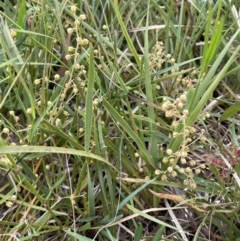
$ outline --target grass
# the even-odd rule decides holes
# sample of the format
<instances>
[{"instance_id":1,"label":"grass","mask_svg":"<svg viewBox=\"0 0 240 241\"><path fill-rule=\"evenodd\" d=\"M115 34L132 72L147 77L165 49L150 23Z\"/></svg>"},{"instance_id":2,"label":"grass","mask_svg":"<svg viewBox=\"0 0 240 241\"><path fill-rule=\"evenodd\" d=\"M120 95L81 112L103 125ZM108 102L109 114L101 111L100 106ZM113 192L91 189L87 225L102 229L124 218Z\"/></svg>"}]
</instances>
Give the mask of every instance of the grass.
<instances>
[{"instance_id":1,"label":"grass","mask_svg":"<svg viewBox=\"0 0 240 241\"><path fill-rule=\"evenodd\" d=\"M107 0L93 1L9 1L0 2L2 8L0 30L0 131L0 240L82 240L131 240L135 241L184 240L198 241L211 240L239 240L240 235L239 212L240 161L239 132L239 34L240 30L239 13L240 6L237 0L227 1L221 0L203 3L203 1L163 1L159 0L141 1L111 1Z\"/></svg>"}]
</instances>

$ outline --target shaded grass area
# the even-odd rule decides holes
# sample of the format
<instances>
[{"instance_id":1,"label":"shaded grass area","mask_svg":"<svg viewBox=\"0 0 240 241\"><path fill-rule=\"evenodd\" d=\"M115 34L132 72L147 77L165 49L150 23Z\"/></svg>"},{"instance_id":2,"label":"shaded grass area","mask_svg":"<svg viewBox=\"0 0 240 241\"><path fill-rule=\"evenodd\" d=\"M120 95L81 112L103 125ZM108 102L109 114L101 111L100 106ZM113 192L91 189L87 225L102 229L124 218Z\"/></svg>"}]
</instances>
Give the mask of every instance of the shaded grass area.
<instances>
[{"instance_id":1,"label":"shaded grass area","mask_svg":"<svg viewBox=\"0 0 240 241\"><path fill-rule=\"evenodd\" d=\"M96 1L33 1L9 2L1 3L0 68L0 123L1 127L0 156L0 230L1 240L153 240L236 240L240 237L239 220L239 126L238 105L228 108L239 101L239 37L240 27L238 12L240 7L238 1L215 1L211 3L199 1Z\"/></svg>"}]
</instances>

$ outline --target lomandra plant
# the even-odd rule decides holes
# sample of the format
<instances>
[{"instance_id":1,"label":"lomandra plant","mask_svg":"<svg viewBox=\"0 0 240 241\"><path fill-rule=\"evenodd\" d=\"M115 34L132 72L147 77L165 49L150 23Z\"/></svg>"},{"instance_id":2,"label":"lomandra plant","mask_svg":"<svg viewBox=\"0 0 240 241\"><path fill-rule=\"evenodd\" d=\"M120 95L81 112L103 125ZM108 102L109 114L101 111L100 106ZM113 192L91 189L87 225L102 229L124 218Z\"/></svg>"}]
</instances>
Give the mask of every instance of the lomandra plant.
<instances>
[{"instance_id":1,"label":"lomandra plant","mask_svg":"<svg viewBox=\"0 0 240 241\"><path fill-rule=\"evenodd\" d=\"M1 164L3 185L1 189L1 207L3 211L0 222L1 239L16 238L23 240L27 238L42 240L48 239L97 240L186 240L192 236L195 240L208 237L204 226L214 224L213 233L224 236L229 232L227 226L232 227L232 237L237 237L239 230L236 224L237 216L232 219L225 216L216 204L213 208L211 201L223 192L227 200L232 198L223 185L217 183L218 169L207 165L207 161L200 163L193 155L193 149L211 144L206 126L214 114L203 111L204 106L210 102L212 94L236 58L239 48L235 47L225 64L220 61L229 54L229 48L235 46L239 28L225 44L225 39L230 33L225 21L221 16L223 11L229 11L228 5L221 6L221 1L211 7L205 4L182 1L182 3L154 1L71 1L66 1L44 1L39 4L22 0L19 11L10 5L11 11L5 13L7 21L1 28L1 57L7 60L2 66L0 83L3 94L0 104L1 110ZM175 203L189 209L192 227L186 227L179 221L187 219L170 208ZM26 37L25 41L15 46L22 33ZM198 48L199 40L204 35L204 44ZM22 25L27 15L28 25ZM211 181L207 176L211 168ZM12 18L7 16L13 12Z\"/></svg>"}]
</instances>

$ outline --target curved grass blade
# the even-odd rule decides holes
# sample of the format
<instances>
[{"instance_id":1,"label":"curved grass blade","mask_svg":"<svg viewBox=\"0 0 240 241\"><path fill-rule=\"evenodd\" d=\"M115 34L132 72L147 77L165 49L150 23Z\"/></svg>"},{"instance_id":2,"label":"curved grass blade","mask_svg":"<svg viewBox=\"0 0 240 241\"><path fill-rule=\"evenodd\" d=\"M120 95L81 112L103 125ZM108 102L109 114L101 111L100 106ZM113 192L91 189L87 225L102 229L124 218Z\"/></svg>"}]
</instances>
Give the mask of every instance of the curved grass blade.
<instances>
[{"instance_id":1,"label":"curved grass blade","mask_svg":"<svg viewBox=\"0 0 240 241\"><path fill-rule=\"evenodd\" d=\"M227 120L229 118L233 116L240 111L240 103L237 103L231 106L223 112L223 113L220 118L221 121Z\"/></svg>"}]
</instances>

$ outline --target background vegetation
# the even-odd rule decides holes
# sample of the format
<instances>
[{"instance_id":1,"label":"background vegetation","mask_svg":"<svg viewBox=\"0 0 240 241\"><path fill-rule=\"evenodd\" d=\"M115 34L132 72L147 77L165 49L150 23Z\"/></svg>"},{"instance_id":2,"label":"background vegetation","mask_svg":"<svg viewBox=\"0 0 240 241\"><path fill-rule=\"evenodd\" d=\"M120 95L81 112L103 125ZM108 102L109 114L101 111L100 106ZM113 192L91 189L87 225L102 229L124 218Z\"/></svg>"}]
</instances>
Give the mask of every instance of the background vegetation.
<instances>
[{"instance_id":1,"label":"background vegetation","mask_svg":"<svg viewBox=\"0 0 240 241\"><path fill-rule=\"evenodd\" d=\"M166 240L240 240L239 201L240 196L239 107L240 4L238 0L194 1L130 0L126 1L108 0L70 1L66 0L18 1L1 1L0 34L0 129L1 133L0 144L0 240L79 240L83 241L96 240L149 240L153 241Z\"/></svg>"}]
</instances>

